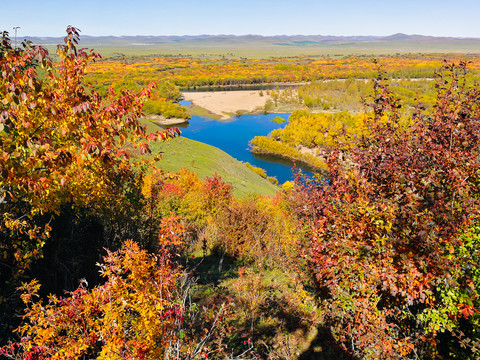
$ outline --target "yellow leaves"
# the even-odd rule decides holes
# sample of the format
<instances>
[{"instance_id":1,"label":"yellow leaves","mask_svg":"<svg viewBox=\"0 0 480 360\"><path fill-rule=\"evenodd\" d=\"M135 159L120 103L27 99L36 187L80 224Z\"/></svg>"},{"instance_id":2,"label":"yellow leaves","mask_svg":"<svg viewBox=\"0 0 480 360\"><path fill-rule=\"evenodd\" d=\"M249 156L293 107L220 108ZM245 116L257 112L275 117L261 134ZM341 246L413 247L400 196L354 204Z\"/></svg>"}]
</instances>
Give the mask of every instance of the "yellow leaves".
<instances>
[{"instance_id":1,"label":"yellow leaves","mask_svg":"<svg viewBox=\"0 0 480 360\"><path fill-rule=\"evenodd\" d=\"M35 348L42 349L42 354L53 359L76 358L88 354L100 359L129 358L140 358L138 351L144 351L144 355L160 353L174 337L175 322L178 317L182 316L183 308L176 304L176 289L175 280L178 275L164 255L159 257L150 255L145 251L140 249L137 243L129 240L125 242L123 249L116 252L109 252L101 266L103 275L107 278L106 283L89 291L83 285L63 298L51 297L46 305L33 302L32 298L37 294L40 285L35 281L24 285L19 289L23 291L22 298L27 307L25 318L29 321L16 330L22 334L21 347L25 354Z\"/></svg>"},{"instance_id":2,"label":"yellow leaves","mask_svg":"<svg viewBox=\"0 0 480 360\"><path fill-rule=\"evenodd\" d=\"M34 67L29 68L37 55L44 56L42 50L27 49L23 52L12 53L0 60L0 74L5 74L0 80L0 99L3 110L0 116L9 122L2 122L0 132L0 149L1 188L9 189L7 201L11 212L10 217L2 219L2 225L21 234L28 233L34 241L37 231L28 231L28 227L35 227L33 219L37 214L58 213L63 203L70 202L80 206L93 205L97 207L112 203L113 198L121 202L122 187L128 183L135 166L126 154L126 143L130 146L142 145L144 151L149 151L146 142L149 138L138 118L141 114L141 102L150 90L137 94L125 91L119 96L112 92L103 98L83 85L83 71L96 55L82 51L73 54L68 47L61 46L61 61L56 68L47 69L48 75L43 78L38 77ZM27 216L30 220L28 225L16 224L13 219ZM18 260L24 255L15 255ZM174 135L168 132L165 137ZM49 236L46 230L43 235Z\"/></svg>"},{"instance_id":3,"label":"yellow leaves","mask_svg":"<svg viewBox=\"0 0 480 360\"><path fill-rule=\"evenodd\" d=\"M47 327L49 328L40 328L38 329L36 334L37 338L37 341L40 343L48 343L51 339L55 337L55 332L53 328Z\"/></svg>"},{"instance_id":4,"label":"yellow leaves","mask_svg":"<svg viewBox=\"0 0 480 360\"><path fill-rule=\"evenodd\" d=\"M32 302L32 298L33 296L37 296L37 294L41 286L35 278L34 280L33 280L29 283L25 283L18 289L23 292L20 296L24 304L28 305Z\"/></svg>"},{"instance_id":5,"label":"yellow leaves","mask_svg":"<svg viewBox=\"0 0 480 360\"><path fill-rule=\"evenodd\" d=\"M282 184L282 190L287 191L293 190L294 188L294 182L292 181L287 181L289 180L285 181L286 182Z\"/></svg>"}]
</instances>

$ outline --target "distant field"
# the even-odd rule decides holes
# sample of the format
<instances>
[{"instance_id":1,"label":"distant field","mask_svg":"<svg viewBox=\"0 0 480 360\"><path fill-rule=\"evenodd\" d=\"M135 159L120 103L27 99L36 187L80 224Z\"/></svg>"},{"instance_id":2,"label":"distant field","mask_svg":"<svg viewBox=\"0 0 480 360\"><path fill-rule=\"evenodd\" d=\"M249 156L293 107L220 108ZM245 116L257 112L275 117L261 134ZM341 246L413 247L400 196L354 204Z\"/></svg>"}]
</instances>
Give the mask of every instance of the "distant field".
<instances>
[{"instance_id":1,"label":"distant field","mask_svg":"<svg viewBox=\"0 0 480 360\"><path fill-rule=\"evenodd\" d=\"M401 54L426 53L480 53L480 45L474 44L465 44L465 47L452 44L448 46L441 44L408 44L403 43L391 44L356 44L330 46L326 45L313 47L309 46L302 47L286 46L264 46L260 47L250 46L241 46L236 47L228 46L188 46L184 45L178 46L165 45L151 46L152 45L140 46L112 47L108 46L95 46L94 49L100 53L103 57L111 57L123 54L127 56L175 56L190 55L194 57L233 58L240 58L242 57L251 59L255 58L262 59L274 57L295 57L299 56L320 57L328 56L333 57L343 57L349 55L366 55L375 56Z\"/></svg>"},{"instance_id":2,"label":"distant field","mask_svg":"<svg viewBox=\"0 0 480 360\"><path fill-rule=\"evenodd\" d=\"M364 37L360 40L356 37L287 36L266 37L258 36L249 36L149 37L82 37L80 46L93 48L106 57L122 55L131 56L146 56L191 55L196 57L259 58L298 56L321 56L342 57L348 55L373 55L371 56L415 53L480 53L480 39L441 38L403 35L399 35L381 38L375 37ZM54 52L56 43L62 42L62 38L31 38L35 44L43 44Z\"/></svg>"}]
</instances>

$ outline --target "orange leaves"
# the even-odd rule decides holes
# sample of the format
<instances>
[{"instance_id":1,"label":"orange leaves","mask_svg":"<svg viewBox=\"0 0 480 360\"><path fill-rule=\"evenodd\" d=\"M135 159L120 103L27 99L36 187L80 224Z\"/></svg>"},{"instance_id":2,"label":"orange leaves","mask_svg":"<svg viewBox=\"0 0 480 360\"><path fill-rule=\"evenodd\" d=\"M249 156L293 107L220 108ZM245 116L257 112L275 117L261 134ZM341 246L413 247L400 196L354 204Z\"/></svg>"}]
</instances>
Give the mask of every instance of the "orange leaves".
<instances>
[{"instance_id":1,"label":"orange leaves","mask_svg":"<svg viewBox=\"0 0 480 360\"><path fill-rule=\"evenodd\" d=\"M161 247L172 246L178 246L182 244L186 231L184 224L182 222L182 217L180 216L170 215L172 216L162 218L160 226L159 237L159 243Z\"/></svg>"},{"instance_id":2,"label":"orange leaves","mask_svg":"<svg viewBox=\"0 0 480 360\"><path fill-rule=\"evenodd\" d=\"M142 192L147 198L149 208L152 215L164 217L172 214L181 215L187 222L191 222L200 225L205 225L209 218L214 217L232 198L231 185L222 181L220 177L216 175L211 178L207 178L204 184L199 178L197 174L186 169L181 169L178 174L159 173L146 176L144 186Z\"/></svg>"},{"instance_id":3,"label":"orange leaves","mask_svg":"<svg viewBox=\"0 0 480 360\"><path fill-rule=\"evenodd\" d=\"M137 147L143 155L149 152L149 141L166 139L176 135L175 130L160 131L152 135L148 134L138 118L142 115L142 103L150 95L151 86L137 93L123 91L119 94L112 90L102 97L83 82L85 70L99 55L91 51L75 49L79 36L78 29L69 26L64 44L58 46L59 63L54 66L50 61L43 61L48 52L40 48L27 48L17 52L7 46L0 61L0 149L1 189L8 189L4 201L0 205L1 213L8 212L12 218L26 217L33 221L34 214L57 213L61 205L68 201L79 206L104 203L121 198L122 189L130 180L135 167L128 155L129 150ZM19 230L13 222L1 221L0 231ZM35 65L38 59L42 62L41 66L46 73L44 78L37 76Z\"/></svg>"},{"instance_id":4,"label":"orange leaves","mask_svg":"<svg viewBox=\"0 0 480 360\"><path fill-rule=\"evenodd\" d=\"M177 319L183 316L182 306L177 303L176 280L178 274L164 256L149 255L133 241L126 241L122 250L115 252L109 252L101 266L101 273L106 279L106 283L91 290L86 289L86 283L82 282L79 288L63 297L50 296L47 304L33 301L40 287L36 280L22 286L22 299L27 306L24 318L29 321L16 330L23 336L21 341L15 346L0 348L0 354L14 355L19 359L29 359L31 355L40 358L78 358L84 356L109 359L116 358L121 354L121 358L137 359L160 358L165 352L167 347L176 337L175 332Z\"/></svg>"}]
</instances>

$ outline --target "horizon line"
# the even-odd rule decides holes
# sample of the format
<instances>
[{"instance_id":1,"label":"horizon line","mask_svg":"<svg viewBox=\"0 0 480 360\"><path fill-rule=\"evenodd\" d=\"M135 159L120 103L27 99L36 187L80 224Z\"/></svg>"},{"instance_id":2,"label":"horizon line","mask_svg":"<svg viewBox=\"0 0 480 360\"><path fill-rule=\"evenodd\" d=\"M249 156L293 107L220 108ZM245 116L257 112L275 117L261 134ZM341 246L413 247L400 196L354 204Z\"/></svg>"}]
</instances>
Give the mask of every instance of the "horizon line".
<instances>
[{"instance_id":1,"label":"horizon line","mask_svg":"<svg viewBox=\"0 0 480 360\"><path fill-rule=\"evenodd\" d=\"M113 37L117 38L134 37L210 37L220 36L225 37L244 37L248 36L269 37L293 37L297 36L314 37L318 36L325 37L334 37L338 38L347 37L349 38L354 37L365 37L386 38L395 36L418 37L438 38L459 39L480 39L480 37L470 36L448 36L444 35L440 36L438 35L410 34L400 32L387 35L358 35L360 34L353 35L309 34L283 34L267 35L248 33L250 34L224 34L226 33L210 34L205 33L199 34L170 34L154 35L150 34L148 35L144 34L128 35L100 35L80 34L80 37L84 36L89 37ZM47 35L24 35L21 37L42 38L62 38L66 35L59 35L55 36Z\"/></svg>"}]
</instances>

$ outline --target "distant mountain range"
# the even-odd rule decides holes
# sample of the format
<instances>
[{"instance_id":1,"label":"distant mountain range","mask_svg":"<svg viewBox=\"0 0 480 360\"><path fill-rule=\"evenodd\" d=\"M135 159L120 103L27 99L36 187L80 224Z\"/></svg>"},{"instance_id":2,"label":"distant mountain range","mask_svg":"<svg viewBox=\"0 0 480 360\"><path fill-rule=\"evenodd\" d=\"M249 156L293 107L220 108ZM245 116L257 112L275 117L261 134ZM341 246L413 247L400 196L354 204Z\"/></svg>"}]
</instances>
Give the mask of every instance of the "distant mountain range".
<instances>
[{"instance_id":1,"label":"distant mountain range","mask_svg":"<svg viewBox=\"0 0 480 360\"><path fill-rule=\"evenodd\" d=\"M279 45L296 45L300 46L344 42L401 41L431 41L435 42L442 41L450 41L475 40L480 41L480 38L439 37L419 35L409 35L401 33L397 33L389 36L347 36L313 35L279 35L273 36L251 35L195 35L173 36L97 36L81 35L81 41L85 44L99 44L106 45L110 44L149 45L183 43L215 43L224 44L257 43L262 42ZM28 36L27 39L32 41L37 44L51 45L59 43L64 38L60 37L32 37Z\"/></svg>"}]
</instances>

